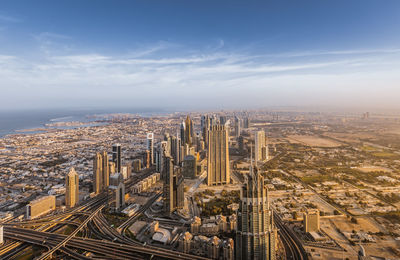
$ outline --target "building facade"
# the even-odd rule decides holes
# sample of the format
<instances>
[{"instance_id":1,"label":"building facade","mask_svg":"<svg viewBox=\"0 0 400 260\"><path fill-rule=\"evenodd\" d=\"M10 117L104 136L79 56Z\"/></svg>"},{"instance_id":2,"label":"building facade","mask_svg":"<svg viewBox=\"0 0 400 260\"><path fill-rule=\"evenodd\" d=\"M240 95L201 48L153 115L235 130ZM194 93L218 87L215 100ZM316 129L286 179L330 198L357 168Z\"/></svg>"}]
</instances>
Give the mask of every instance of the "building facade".
<instances>
[{"instance_id":1,"label":"building facade","mask_svg":"<svg viewBox=\"0 0 400 260\"><path fill-rule=\"evenodd\" d=\"M197 162L196 157L192 155L189 155L185 157L183 163L183 176L186 178L194 179L197 175Z\"/></svg>"},{"instance_id":2,"label":"building facade","mask_svg":"<svg viewBox=\"0 0 400 260\"><path fill-rule=\"evenodd\" d=\"M254 157L256 162L260 161L264 161L266 160L265 156L265 151L263 155L263 149L264 151L266 146L265 132L263 131L258 131L256 132L255 133L255 157Z\"/></svg>"},{"instance_id":3,"label":"building facade","mask_svg":"<svg viewBox=\"0 0 400 260\"><path fill-rule=\"evenodd\" d=\"M262 260L272 260L276 259L276 255L275 248L277 231L273 219L273 212L269 209L268 191L264 183L264 177L258 172L258 168L252 166L246 183L241 190L241 201L239 208L237 219L236 246L236 259L239 260L251 259Z\"/></svg>"},{"instance_id":4,"label":"building facade","mask_svg":"<svg viewBox=\"0 0 400 260\"><path fill-rule=\"evenodd\" d=\"M155 161L154 154L154 134L152 133L147 133L147 151L149 151L150 155L149 161L149 165L153 165Z\"/></svg>"},{"instance_id":5,"label":"building facade","mask_svg":"<svg viewBox=\"0 0 400 260\"><path fill-rule=\"evenodd\" d=\"M77 205L79 201L79 177L74 168L71 168L71 169L66 177L66 184L65 203L66 207L73 207Z\"/></svg>"},{"instance_id":6,"label":"building facade","mask_svg":"<svg viewBox=\"0 0 400 260\"><path fill-rule=\"evenodd\" d=\"M121 172L121 145L119 144L114 144L112 147L112 160L115 164L115 168L116 172Z\"/></svg>"},{"instance_id":7,"label":"building facade","mask_svg":"<svg viewBox=\"0 0 400 260\"><path fill-rule=\"evenodd\" d=\"M123 177L121 173L114 173L110 178L110 184L109 188L114 191L113 195L113 199L111 207L113 209L116 211L120 211L125 205L125 186L123 181Z\"/></svg>"},{"instance_id":8,"label":"building facade","mask_svg":"<svg viewBox=\"0 0 400 260\"><path fill-rule=\"evenodd\" d=\"M207 180L207 185L222 185L230 183L230 171L228 133L227 128L223 125L213 125L208 132L208 137L209 145L208 143L207 166L208 173Z\"/></svg>"},{"instance_id":9,"label":"building facade","mask_svg":"<svg viewBox=\"0 0 400 260\"><path fill-rule=\"evenodd\" d=\"M52 195L48 196L42 197L30 202L26 207L26 215L27 219L33 219L40 216L45 214L48 213L56 208L56 197Z\"/></svg>"},{"instance_id":10,"label":"building facade","mask_svg":"<svg viewBox=\"0 0 400 260\"><path fill-rule=\"evenodd\" d=\"M304 231L307 232L318 232L320 228L320 217L319 210L317 209L309 209L304 213L303 218Z\"/></svg>"},{"instance_id":11,"label":"building facade","mask_svg":"<svg viewBox=\"0 0 400 260\"><path fill-rule=\"evenodd\" d=\"M108 155L106 151L102 152L104 153L96 153L96 155L93 162L93 193L98 194L107 189L109 185L109 178L110 174L109 161Z\"/></svg>"}]
</instances>

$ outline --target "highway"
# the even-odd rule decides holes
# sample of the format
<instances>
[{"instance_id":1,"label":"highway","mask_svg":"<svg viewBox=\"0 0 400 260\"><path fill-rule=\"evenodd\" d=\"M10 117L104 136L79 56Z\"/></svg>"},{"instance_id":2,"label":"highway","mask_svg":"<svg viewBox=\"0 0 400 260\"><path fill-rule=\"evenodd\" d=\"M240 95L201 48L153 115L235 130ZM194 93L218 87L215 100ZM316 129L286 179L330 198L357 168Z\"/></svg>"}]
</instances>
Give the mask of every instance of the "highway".
<instances>
[{"instance_id":1,"label":"highway","mask_svg":"<svg viewBox=\"0 0 400 260\"><path fill-rule=\"evenodd\" d=\"M64 214L56 215L45 216L34 220L30 220L38 225L34 230L43 231L47 231L54 232L60 229L66 225L64 224L58 224L67 221L73 221L79 217L80 213L84 212L88 212L92 210L99 205L104 204L107 198L105 193L90 199L80 206L63 213ZM25 244L18 241L14 241L16 242L11 242L4 245L0 248L0 259L10 259L15 256L16 256L25 249L29 247L29 244ZM15 226L28 224L31 221L25 221L23 222L10 222L2 224L6 227L9 225Z\"/></svg>"},{"instance_id":2,"label":"highway","mask_svg":"<svg viewBox=\"0 0 400 260\"><path fill-rule=\"evenodd\" d=\"M75 235L85 227L89 221L91 221L96 214L103 209L105 205L103 205L99 207L83 222L67 237L56 246L51 248L51 249L40 257L39 256L38 260L44 260L52 256L52 254L62 247L64 247L68 241L72 239Z\"/></svg>"},{"instance_id":3,"label":"highway","mask_svg":"<svg viewBox=\"0 0 400 260\"><path fill-rule=\"evenodd\" d=\"M276 225L279 230L278 232L285 248L286 258L286 259L303 260L307 260L308 258L307 254L303 247L301 243L298 239L288 227L284 224L283 223L279 216L275 211L274 213L274 220Z\"/></svg>"},{"instance_id":4,"label":"highway","mask_svg":"<svg viewBox=\"0 0 400 260\"><path fill-rule=\"evenodd\" d=\"M58 251L72 259L92 259L77 252L77 248L81 252L90 252L101 257L103 259L141 259L147 258L172 259L186 259L190 258L199 259L205 259L203 258L194 256L152 246L144 246L140 243L125 236L126 229L139 218L163 193L158 192L132 216L117 229L112 228L102 214L101 211L109 199L111 193L104 193L88 200L82 205L59 214L44 216L33 220L17 222L4 223L4 237L15 241L6 244L1 247L0 256L1 259L9 259L17 256L32 244L39 245L48 249L38 260L46 259L50 257ZM54 233L67 225L72 225L78 227L68 236ZM143 178L150 176L150 172L127 182L128 189ZM81 231L81 237L74 236ZM100 239L90 239L87 237L94 237Z\"/></svg>"},{"instance_id":5,"label":"highway","mask_svg":"<svg viewBox=\"0 0 400 260\"><path fill-rule=\"evenodd\" d=\"M61 247L61 251L65 248L70 248L79 249L115 259L141 259L153 256L162 259L197 259L201 260L207 258L186 254L179 252L160 248L140 245L138 244L129 244L117 243L109 241L77 237L73 237L65 242L65 247ZM43 232L12 227L5 227L4 229L6 238L12 239L52 248L57 245L62 243L69 236L47 232ZM75 259L81 259L80 256L75 255Z\"/></svg>"},{"instance_id":6,"label":"highway","mask_svg":"<svg viewBox=\"0 0 400 260\"><path fill-rule=\"evenodd\" d=\"M148 245L145 246L125 235L127 230L162 194L162 192L157 193L133 215L129 218L116 229L111 227L101 212L112 194L107 192L85 201L83 205L59 214L44 216L30 221L12 222L4 223L4 236L8 241L12 240L14 242L8 242L0 248L0 259L11 259L17 257L25 249L32 245L38 245L48 250L40 256L38 260L48 259L58 252L71 259L89 260L87 259L94 259L83 254L92 253L94 258L109 259L206 259L206 258ZM275 222L279 230L280 236L284 245L287 259L308 259L305 251L300 242L290 229L285 226L278 215L274 213ZM56 232L67 225L72 225L76 227L74 231L69 235L57 234ZM141 179L139 178L127 181L127 188L131 187ZM152 173L142 174L144 178ZM76 236L81 231L80 237Z\"/></svg>"}]
</instances>

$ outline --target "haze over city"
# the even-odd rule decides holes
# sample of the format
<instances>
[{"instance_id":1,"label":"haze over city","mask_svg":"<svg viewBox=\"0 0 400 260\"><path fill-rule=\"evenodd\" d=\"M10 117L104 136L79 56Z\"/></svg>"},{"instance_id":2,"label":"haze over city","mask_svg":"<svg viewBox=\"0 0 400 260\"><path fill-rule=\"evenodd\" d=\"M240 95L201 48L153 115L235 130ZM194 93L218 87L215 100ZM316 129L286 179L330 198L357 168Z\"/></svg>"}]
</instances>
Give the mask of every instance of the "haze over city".
<instances>
[{"instance_id":1,"label":"haze over city","mask_svg":"<svg viewBox=\"0 0 400 260\"><path fill-rule=\"evenodd\" d=\"M294 3L287 1L252 1L248 2L228 1L154 1L150 3L138 1L99 1L95 3L87 1L3 1L0 10L0 84L1 88L0 109L5 110L41 108L90 107L151 107L156 104L168 108L185 109L210 108L254 108L274 106L373 108L388 108L399 109L400 52L399 15L400 5L398 1L336 1L305 1Z\"/></svg>"}]
</instances>

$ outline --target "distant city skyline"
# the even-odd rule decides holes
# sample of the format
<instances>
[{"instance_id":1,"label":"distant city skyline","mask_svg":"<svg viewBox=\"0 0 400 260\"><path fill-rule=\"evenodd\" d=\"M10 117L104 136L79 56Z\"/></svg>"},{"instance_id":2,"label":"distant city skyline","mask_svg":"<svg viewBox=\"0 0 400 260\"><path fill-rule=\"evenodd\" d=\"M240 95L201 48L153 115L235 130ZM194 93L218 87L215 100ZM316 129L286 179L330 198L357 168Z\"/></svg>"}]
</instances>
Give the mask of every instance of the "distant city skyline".
<instances>
[{"instance_id":1,"label":"distant city skyline","mask_svg":"<svg viewBox=\"0 0 400 260\"><path fill-rule=\"evenodd\" d=\"M139 107L154 107L182 109L210 109L251 108L281 106L373 107L400 109L399 97L400 67L399 1L346 1L338 2L304 1L300 3L290 3L286 1L252 1L244 3L228 1L177 2L103 1L90 2L74 1L3 1L0 10L0 111L18 109L82 107L86 108Z\"/></svg>"}]
</instances>

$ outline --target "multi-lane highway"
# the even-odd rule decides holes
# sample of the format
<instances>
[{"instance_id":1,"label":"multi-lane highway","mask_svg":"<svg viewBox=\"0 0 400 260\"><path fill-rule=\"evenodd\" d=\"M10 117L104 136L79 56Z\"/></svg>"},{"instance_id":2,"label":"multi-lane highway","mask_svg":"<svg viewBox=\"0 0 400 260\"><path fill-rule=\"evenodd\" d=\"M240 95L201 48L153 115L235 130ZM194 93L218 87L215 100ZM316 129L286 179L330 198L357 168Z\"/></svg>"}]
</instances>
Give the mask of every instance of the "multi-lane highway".
<instances>
[{"instance_id":1,"label":"multi-lane highway","mask_svg":"<svg viewBox=\"0 0 400 260\"><path fill-rule=\"evenodd\" d=\"M287 226L283 223L278 214L274 212L274 220L276 225L279 230L278 232L284 246L286 255L286 259L301 260L307 260L308 258L307 254L299 240L297 238Z\"/></svg>"},{"instance_id":2,"label":"multi-lane highway","mask_svg":"<svg viewBox=\"0 0 400 260\"><path fill-rule=\"evenodd\" d=\"M77 219L83 213L89 213L105 203L107 198L107 194L100 194L100 195L88 200L82 205L58 215L54 215L46 216L36 220L20 222L10 222L2 224L5 226L12 225L14 226L27 225L31 222L34 227L35 225L35 230L42 231L56 232L65 226L65 222L73 221ZM10 259L15 256L16 256L25 249L29 247L29 244L18 241L13 241L3 245L0 249L0 259Z\"/></svg>"},{"instance_id":3,"label":"multi-lane highway","mask_svg":"<svg viewBox=\"0 0 400 260\"><path fill-rule=\"evenodd\" d=\"M45 216L34 220L20 222L12 220L4 224L4 237L9 241L0 248L0 259L11 259L19 256L22 251L32 245L40 246L48 250L37 260L47 259L58 252L72 259L93 259L86 254L92 254L103 259L147 259L151 258L166 259L206 259L201 257L152 246L145 246L125 235L127 229L162 195L161 191L157 193L131 217L116 229L110 226L101 211L111 196L111 192L106 192L84 202L81 206L66 211L58 214ZM275 223L279 229L279 233L285 249L287 259L307 259L307 255L300 242L290 229L285 226L278 215L274 212ZM55 233L67 226L65 225L75 226L75 229L69 236ZM127 189L152 173L146 173L140 177L129 180L126 184ZM80 231L80 237L76 236Z\"/></svg>"},{"instance_id":4,"label":"multi-lane highway","mask_svg":"<svg viewBox=\"0 0 400 260\"><path fill-rule=\"evenodd\" d=\"M97 254L101 256L109 257L115 259L141 259L153 256L154 257L169 259L205 259L205 258L156 247L144 246L140 244L129 244L117 243L110 241L77 237L73 237L65 242L65 246L61 247L62 252L66 248L78 249ZM24 229L13 227L5 227L5 236L8 238L21 241L52 248L57 245L62 243L69 236L57 234Z\"/></svg>"},{"instance_id":5,"label":"multi-lane highway","mask_svg":"<svg viewBox=\"0 0 400 260\"><path fill-rule=\"evenodd\" d=\"M109 199L111 193L103 193L87 201L81 206L56 215L50 215L35 220L18 222L4 223L4 235L6 239L14 241L2 247L0 253L0 259L9 259L17 255L26 248L32 245L39 245L48 250L37 259L47 259L58 251L72 259L90 259L90 258L77 252L82 252L91 253L99 256L103 259L142 259L146 258L173 259L204 259L204 258L181 253L174 251L151 246L144 246L140 243L131 239L125 235L126 229L142 215L163 193L158 192L132 216L117 229L112 228L102 214L101 210ZM78 227L68 236L54 233L67 225L72 225ZM147 177L150 173L141 175L142 178L138 178L128 181L126 185L128 189L143 178ZM75 236L78 232L82 232L80 237ZM88 238L89 236L99 239Z\"/></svg>"}]
</instances>

